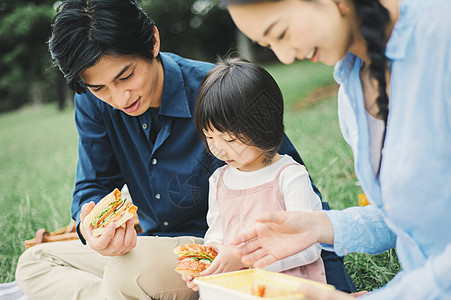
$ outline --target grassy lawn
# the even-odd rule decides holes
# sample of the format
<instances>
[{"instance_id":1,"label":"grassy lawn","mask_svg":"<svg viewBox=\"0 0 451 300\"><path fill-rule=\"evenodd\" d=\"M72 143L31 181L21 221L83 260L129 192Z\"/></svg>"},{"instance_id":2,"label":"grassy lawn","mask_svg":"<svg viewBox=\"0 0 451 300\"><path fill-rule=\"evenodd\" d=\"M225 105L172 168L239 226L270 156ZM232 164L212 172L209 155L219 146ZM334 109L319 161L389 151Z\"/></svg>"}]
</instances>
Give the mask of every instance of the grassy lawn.
<instances>
[{"instance_id":1,"label":"grassy lawn","mask_svg":"<svg viewBox=\"0 0 451 300\"><path fill-rule=\"evenodd\" d=\"M24 249L23 241L33 237L37 229L44 228L53 231L67 224L70 220L69 209L77 159L77 135L73 119L73 108L59 113L53 104L41 107L25 109L17 112L0 115L0 185L2 189L0 196L0 282L9 282L14 280L14 272L18 258ZM335 95L299 107L299 102L315 89L333 84L332 68L323 65L301 62L290 66L276 65L267 68L282 88L286 104L285 124L287 133L300 153L308 168L314 181L332 208L339 209L357 205L358 195L361 191L353 170L352 152L342 138L338 125ZM345 259L345 265L359 289L373 290L385 284L399 269L394 251L389 251L380 255L349 254Z\"/></svg>"},{"instance_id":2,"label":"grassy lawn","mask_svg":"<svg viewBox=\"0 0 451 300\"><path fill-rule=\"evenodd\" d=\"M0 185L2 189L0 196L0 264L1 268L0 277L0 282L8 282L14 280L14 272L18 256L24 250L23 241L32 238L38 228L45 228L52 231L67 224L70 220L69 206L71 202L71 192L73 188L75 170L77 158L77 135L73 119L73 111L69 110L62 113L57 111L56 106L51 105L37 108L30 108L20 111L0 116L0 138L1 142L0 155Z\"/></svg>"}]
</instances>

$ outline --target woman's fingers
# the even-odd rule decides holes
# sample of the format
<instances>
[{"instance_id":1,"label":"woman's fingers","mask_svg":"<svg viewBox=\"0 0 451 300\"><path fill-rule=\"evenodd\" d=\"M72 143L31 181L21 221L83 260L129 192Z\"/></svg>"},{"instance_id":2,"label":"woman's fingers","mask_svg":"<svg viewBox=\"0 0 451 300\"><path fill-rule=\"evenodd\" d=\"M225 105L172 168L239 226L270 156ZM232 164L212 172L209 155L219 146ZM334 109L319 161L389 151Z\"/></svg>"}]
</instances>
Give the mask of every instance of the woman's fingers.
<instances>
[{"instance_id":1,"label":"woman's fingers","mask_svg":"<svg viewBox=\"0 0 451 300\"><path fill-rule=\"evenodd\" d=\"M355 299L354 297L350 296L351 295L339 291L326 289L321 287L316 286L312 284L303 284L299 286L298 291L304 294L304 298L302 299L315 300L348 300Z\"/></svg>"},{"instance_id":2,"label":"woman's fingers","mask_svg":"<svg viewBox=\"0 0 451 300\"><path fill-rule=\"evenodd\" d=\"M257 254L260 258L255 260L253 264L254 267L257 268L262 268L268 266L277 261L276 257L274 255L270 254Z\"/></svg>"},{"instance_id":3,"label":"woman's fingers","mask_svg":"<svg viewBox=\"0 0 451 300\"><path fill-rule=\"evenodd\" d=\"M244 264L249 265L253 265L255 261L259 260L261 258L265 255L262 249L258 243L252 242L251 248L250 246L249 248L247 244L239 248L242 248L239 257L241 257L241 260Z\"/></svg>"},{"instance_id":4,"label":"woman's fingers","mask_svg":"<svg viewBox=\"0 0 451 300\"><path fill-rule=\"evenodd\" d=\"M255 238L253 239L248 241L244 243L239 244L233 251L234 254L238 257L242 257L254 252L255 251L261 248L261 245L260 240L259 240Z\"/></svg>"},{"instance_id":5,"label":"woman's fingers","mask_svg":"<svg viewBox=\"0 0 451 300\"><path fill-rule=\"evenodd\" d=\"M266 212L256 217L255 218L256 221L264 223L268 223L268 222L277 224L281 224L285 222L287 218L287 212L285 211L275 211L271 212Z\"/></svg>"},{"instance_id":6,"label":"woman's fingers","mask_svg":"<svg viewBox=\"0 0 451 300\"><path fill-rule=\"evenodd\" d=\"M287 221L288 216L286 211L278 211L276 212L267 212L260 215L255 218L257 224L251 228L246 229L236 236L231 241L233 245L239 245L244 253L253 251L258 248L258 238L262 238L266 236L260 236L263 231L271 226L276 225L280 225Z\"/></svg>"},{"instance_id":7,"label":"woman's fingers","mask_svg":"<svg viewBox=\"0 0 451 300\"><path fill-rule=\"evenodd\" d=\"M254 226L253 228L243 230L240 234L236 235L231 241L232 245L241 246L245 246L252 240L256 238L257 238L257 232ZM240 245L243 244L245 245ZM248 248L243 248L246 249Z\"/></svg>"},{"instance_id":8,"label":"woman's fingers","mask_svg":"<svg viewBox=\"0 0 451 300\"><path fill-rule=\"evenodd\" d=\"M360 292L351 293L350 295L355 298L357 298L367 294L369 292L367 291L358 291Z\"/></svg>"},{"instance_id":9,"label":"woman's fingers","mask_svg":"<svg viewBox=\"0 0 451 300\"><path fill-rule=\"evenodd\" d=\"M264 249L259 247L258 243L253 243L250 248L242 249L239 248L234 250L234 254L241 258L241 262L247 266L252 266L257 268L261 268L269 265L275 262L277 258ZM248 251L248 249L252 249L252 251ZM247 246L242 245L243 248Z\"/></svg>"}]
</instances>

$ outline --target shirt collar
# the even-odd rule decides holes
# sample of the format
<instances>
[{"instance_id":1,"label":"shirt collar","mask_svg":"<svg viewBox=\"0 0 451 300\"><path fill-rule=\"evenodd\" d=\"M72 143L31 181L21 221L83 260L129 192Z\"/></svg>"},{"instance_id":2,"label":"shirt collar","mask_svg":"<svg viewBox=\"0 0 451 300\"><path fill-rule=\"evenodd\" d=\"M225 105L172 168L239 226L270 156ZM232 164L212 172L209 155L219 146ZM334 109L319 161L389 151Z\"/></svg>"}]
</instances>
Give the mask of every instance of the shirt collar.
<instances>
[{"instance_id":1,"label":"shirt collar","mask_svg":"<svg viewBox=\"0 0 451 300\"><path fill-rule=\"evenodd\" d=\"M334 68L334 71L333 75L335 79L336 82L340 85L344 84L347 79L348 79L351 72L353 68L355 61L358 57L353 54L349 52L345 55L345 57L344 58L337 62Z\"/></svg>"},{"instance_id":2,"label":"shirt collar","mask_svg":"<svg viewBox=\"0 0 451 300\"><path fill-rule=\"evenodd\" d=\"M421 12L425 0L402 0L400 3L400 13L399 18L395 25L386 47L386 57L390 60L401 59L405 57L407 49L414 27ZM345 57L336 64L334 71L334 77L338 84L343 84L353 69L356 60L360 60L354 54L348 53Z\"/></svg>"},{"instance_id":3,"label":"shirt collar","mask_svg":"<svg viewBox=\"0 0 451 300\"><path fill-rule=\"evenodd\" d=\"M159 114L174 117L191 118L193 114L191 114L185 89L185 85L181 69L175 60L167 54L160 52L160 55L164 73L164 80L162 96Z\"/></svg>"},{"instance_id":4,"label":"shirt collar","mask_svg":"<svg viewBox=\"0 0 451 300\"><path fill-rule=\"evenodd\" d=\"M400 3L400 11L399 18L395 25L389 40L386 47L386 54L387 58L391 60L400 59L404 58L406 54L409 42L413 33L414 28L417 23L425 2L428 1L420 0L402 0Z\"/></svg>"}]
</instances>

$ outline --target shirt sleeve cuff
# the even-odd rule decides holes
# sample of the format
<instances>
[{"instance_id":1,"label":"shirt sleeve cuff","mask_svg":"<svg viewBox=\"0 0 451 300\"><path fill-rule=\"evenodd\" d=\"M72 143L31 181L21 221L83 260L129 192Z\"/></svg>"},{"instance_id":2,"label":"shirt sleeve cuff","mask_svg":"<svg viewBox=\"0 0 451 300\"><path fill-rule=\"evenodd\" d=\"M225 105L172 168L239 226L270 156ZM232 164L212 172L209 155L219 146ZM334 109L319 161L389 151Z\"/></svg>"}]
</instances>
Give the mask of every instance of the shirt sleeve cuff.
<instances>
[{"instance_id":1,"label":"shirt sleeve cuff","mask_svg":"<svg viewBox=\"0 0 451 300\"><path fill-rule=\"evenodd\" d=\"M334 241L333 245L329 244L321 244L323 249L336 252L335 253L340 256L343 256L349 253L349 252L346 246L349 242L347 238L350 235L346 231L350 232L354 231L348 227L354 226L353 223L349 224L343 220L345 217L343 211L329 210L324 212L328 217L333 227L334 233ZM347 226L344 226L345 223Z\"/></svg>"},{"instance_id":2,"label":"shirt sleeve cuff","mask_svg":"<svg viewBox=\"0 0 451 300\"><path fill-rule=\"evenodd\" d=\"M332 250L336 252L340 257L352 252L359 252L373 254L377 254L385 251L395 246L396 237L387 225L378 209L372 205L364 207L351 207L341 211L335 210L323 211L328 217L333 227L334 233L334 242ZM323 246L324 249L331 250L328 246Z\"/></svg>"},{"instance_id":3,"label":"shirt sleeve cuff","mask_svg":"<svg viewBox=\"0 0 451 300\"><path fill-rule=\"evenodd\" d=\"M81 233L79 228L80 226L80 222L79 222L76 227L76 230L79 238L81 242L85 245L86 245L86 241L82 234Z\"/></svg>"}]
</instances>

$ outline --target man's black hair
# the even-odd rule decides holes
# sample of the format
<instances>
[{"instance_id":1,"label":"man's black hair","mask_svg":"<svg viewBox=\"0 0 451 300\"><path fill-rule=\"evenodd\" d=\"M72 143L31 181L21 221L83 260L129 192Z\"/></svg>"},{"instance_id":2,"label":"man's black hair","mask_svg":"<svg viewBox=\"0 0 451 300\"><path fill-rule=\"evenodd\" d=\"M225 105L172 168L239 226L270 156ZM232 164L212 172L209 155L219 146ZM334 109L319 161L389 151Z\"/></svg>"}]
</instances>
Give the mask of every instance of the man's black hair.
<instances>
[{"instance_id":1,"label":"man's black hair","mask_svg":"<svg viewBox=\"0 0 451 300\"><path fill-rule=\"evenodd\" d=\"M55 64L59 67L71 89L78 93L83 93L87 91L87 87L80 78L80 74L88 68L94 66L104 55L136 55L150 60L154 59L153 52L155 41L155 29L154 22L131 0L68 0L61 5L53 19L52 26L52 34L48 43L50 52Z\"/></svg>"}]
</instances>

